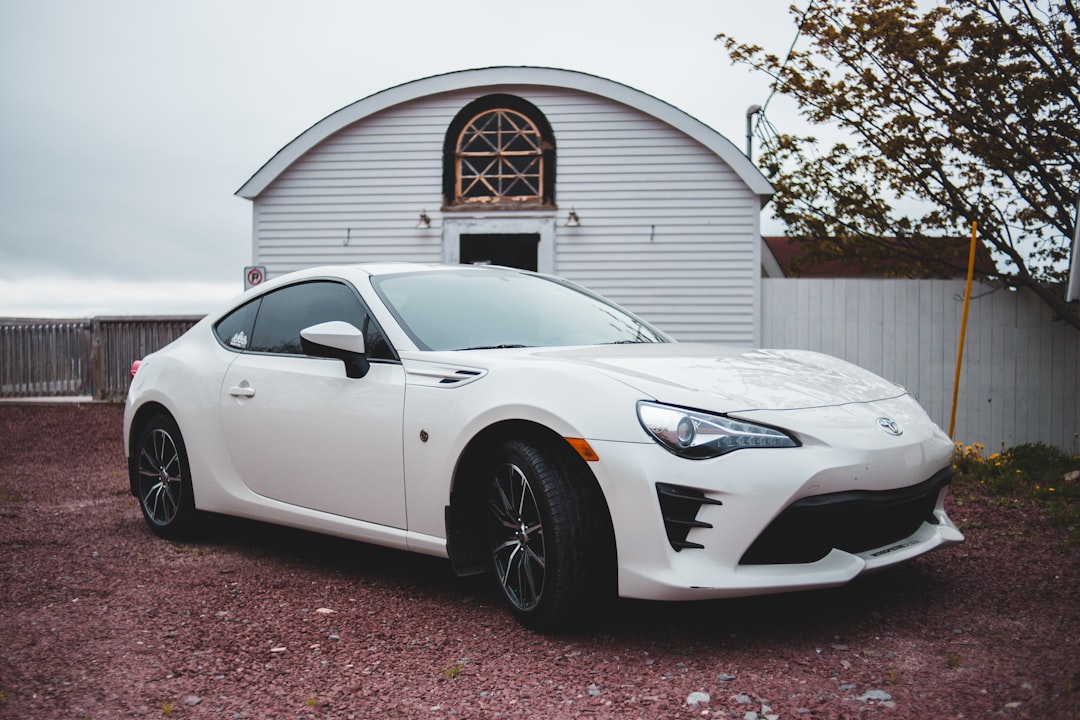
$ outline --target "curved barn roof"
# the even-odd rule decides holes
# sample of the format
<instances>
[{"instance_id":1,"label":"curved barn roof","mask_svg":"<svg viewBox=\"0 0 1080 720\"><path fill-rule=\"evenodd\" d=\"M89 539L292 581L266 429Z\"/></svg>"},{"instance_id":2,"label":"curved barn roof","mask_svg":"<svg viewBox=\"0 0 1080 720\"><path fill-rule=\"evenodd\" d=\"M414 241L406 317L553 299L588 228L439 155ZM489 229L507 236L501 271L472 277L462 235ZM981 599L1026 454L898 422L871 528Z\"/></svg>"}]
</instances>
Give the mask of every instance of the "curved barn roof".
<instances>
[{"instance_id":1,"label":"curved barn roof","mask_svg":"<svg viewBox=\"0 0 1080 720\"><path fill-rule=\"evenodd\" d=\"M234 194L249 199L255 198L275 179L304 154L334 133L364 118L391 107L433 94L479 87L514 85L530 85L572 89L611 99L652 116L680 130L708 148L728 165L755 194L768 198L774 193L773 187L756 166L723 135L679 109L650 95L618 82L582 72L540 67L492 67L453 72L416 80L381 91L344 107L320 120L281 149Z\"/></svg>"}]
</instances>

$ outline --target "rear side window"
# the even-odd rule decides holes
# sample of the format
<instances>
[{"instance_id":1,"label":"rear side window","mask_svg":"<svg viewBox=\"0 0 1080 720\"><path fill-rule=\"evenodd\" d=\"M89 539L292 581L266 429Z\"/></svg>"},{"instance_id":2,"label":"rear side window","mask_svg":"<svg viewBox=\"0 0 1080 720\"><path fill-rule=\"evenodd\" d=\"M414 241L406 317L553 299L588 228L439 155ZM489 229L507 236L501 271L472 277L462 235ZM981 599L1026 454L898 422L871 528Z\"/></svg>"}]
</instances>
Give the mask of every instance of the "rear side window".
<instances>
[{"instance_id":1,"label":"rear side window","mask_svg":"<svg viewBox=\"0 0 1080 720\"><path fill-rule=\"evenodd\" d=\"M302 355L300 330L321 323L336 320L348 322L364 332L367 357L374 359L396 359L384 336L353 289L341 283L328 281L313 281L289 286L268 294L238 309L221 320L216 329L218 337L225 345L238 350L279 354Z\"/></svg>"},{"instance_id":2,"label":"rear side window","mask_svg":"<svg viewBox=\"0 0 1080 720\"><path fill-rule=\"evenodd\" d=\"M215 332L220 342L233 349L243 351L249 348L256 316L261 299L257 299L238 308L217 323Z\"/></svg>"}]
</instances>

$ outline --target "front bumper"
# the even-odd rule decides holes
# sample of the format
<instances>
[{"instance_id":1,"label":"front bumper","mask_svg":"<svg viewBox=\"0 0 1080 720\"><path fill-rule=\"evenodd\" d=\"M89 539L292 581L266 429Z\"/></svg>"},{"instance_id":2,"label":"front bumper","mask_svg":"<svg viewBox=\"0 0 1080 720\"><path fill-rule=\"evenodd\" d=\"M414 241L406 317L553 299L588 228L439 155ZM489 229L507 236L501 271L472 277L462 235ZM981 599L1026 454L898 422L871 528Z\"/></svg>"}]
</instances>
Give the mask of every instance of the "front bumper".
<instances>
[{"instance_id":1,"label":"front bumper","mask_svg":"<svg viewBox=\"0 0 1080 720\"><path fill-rule=\"evenodd\" d=\"M910 440L891 448L867 450L814 445L788 449L742 450L708 461L691 461L676 457L654 444L592 443L602 460L592 465L607 499L616 533L620 596L662 601L736 597L842 585L861 574L912 559L931 550L961 542L963 538L942 507L951 472L951 444L935 437Z\"/></svg>"}]
</instances>

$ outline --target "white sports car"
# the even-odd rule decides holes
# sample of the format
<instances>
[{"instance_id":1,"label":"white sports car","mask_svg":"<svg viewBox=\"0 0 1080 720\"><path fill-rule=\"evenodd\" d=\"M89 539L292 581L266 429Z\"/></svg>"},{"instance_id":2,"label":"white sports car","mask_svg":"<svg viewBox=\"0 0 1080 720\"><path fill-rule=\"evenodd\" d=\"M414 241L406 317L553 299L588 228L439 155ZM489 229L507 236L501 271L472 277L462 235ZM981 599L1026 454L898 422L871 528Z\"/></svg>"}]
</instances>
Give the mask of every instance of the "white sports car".
<instances>
[{"instance_id":1,"label":"white sports car","mask_svg":"<svg viewBox=\"0 0 1080 720\"><path fill-rule=\"evenodd\" d=\"M510 609L525 625L545 632L562 629L607 596L675 600L717 598L832 586L964 539L942 509L952 469L953 445L905 389L843 361L816 353L677 343L630 313L565 280L506 268L391 264L308 269L256 287L138 364L127 399L124 430L131 488L153 532L174 539L194 531L201 510L246 517L447 558L459 575L490 571Z\"/></svg>"}]
</instances>

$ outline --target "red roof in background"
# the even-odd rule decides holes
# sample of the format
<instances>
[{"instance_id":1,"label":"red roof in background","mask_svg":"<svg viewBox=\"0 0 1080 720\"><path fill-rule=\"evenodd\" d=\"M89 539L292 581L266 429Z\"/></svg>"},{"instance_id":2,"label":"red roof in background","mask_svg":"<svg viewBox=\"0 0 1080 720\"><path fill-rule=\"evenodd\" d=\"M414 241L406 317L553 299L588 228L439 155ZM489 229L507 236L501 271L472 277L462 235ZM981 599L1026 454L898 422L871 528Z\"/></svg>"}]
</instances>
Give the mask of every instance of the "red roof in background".
<instances>
[{"instance_id":1,"label":"red roof in background","mask_svg":"<svg viewBox=\"0 0 1080 720\"><path fill-rule=\"evenodd\" d=\"M940 265L933 271L918 266L917 262L901 256L893 258L882 257L861 263L854 258L849 262L843 259L811 260L801 258L809 241L783 236L770 236L763 238L786 277L835 278L965 278L970 250L970 238L957 237L932 239L923 242L939 245L935 249L940 251L940 244L948 244L948 250L944 258L956 267L955 271ZM996 266L986 246L980 241L976 250L975 274L988 275L996 273ZM797 273L792 266L796 259L800 260Z\"/></svg>"}]
</instances>

